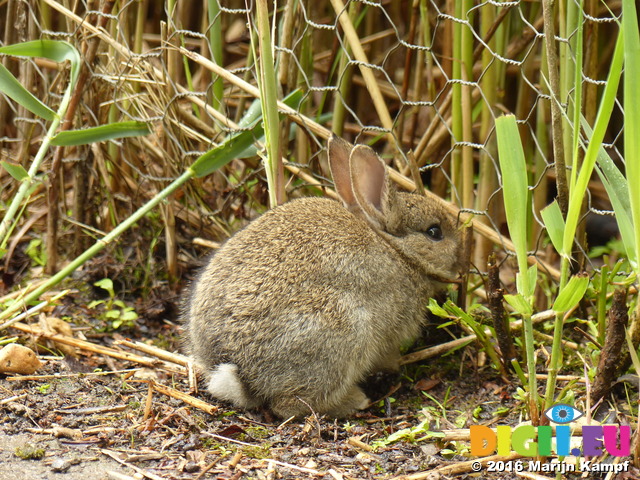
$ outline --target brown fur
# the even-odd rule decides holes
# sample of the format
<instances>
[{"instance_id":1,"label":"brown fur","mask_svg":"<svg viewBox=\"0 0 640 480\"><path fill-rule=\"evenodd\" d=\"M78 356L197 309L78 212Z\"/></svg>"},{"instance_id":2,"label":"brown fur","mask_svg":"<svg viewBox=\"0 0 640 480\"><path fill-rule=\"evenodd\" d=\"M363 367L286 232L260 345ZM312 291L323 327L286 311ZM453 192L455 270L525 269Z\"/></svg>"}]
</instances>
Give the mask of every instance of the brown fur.
<instances>
[{"instance_id":1,"label":"brown fur","mask_svg":"<svg viewBox=\"0 0 640 480\"><path fill-rule=\"evenodd\" d=\"M336 186L345 206L326 198L305 198L291 201L264 214L226 242L199 275L188 298L185 310L188 351L209 376L211 394L245 409L265 405L281 417L309 415L309 406L316 412L341 418L366 405L368 400L357 384L374 371L397 369L400 344L417 336L425 317L425 305L439 287L435 279L454 277L460 265L460 238L455 219L441 205L419 195L395 192L389 181L384 163L370 148L360 145L354 147L335 136L329 143L329 159ZM440 227L443 237L437 241L426 233L434 224Z\"/></svg>"}]
</instances>

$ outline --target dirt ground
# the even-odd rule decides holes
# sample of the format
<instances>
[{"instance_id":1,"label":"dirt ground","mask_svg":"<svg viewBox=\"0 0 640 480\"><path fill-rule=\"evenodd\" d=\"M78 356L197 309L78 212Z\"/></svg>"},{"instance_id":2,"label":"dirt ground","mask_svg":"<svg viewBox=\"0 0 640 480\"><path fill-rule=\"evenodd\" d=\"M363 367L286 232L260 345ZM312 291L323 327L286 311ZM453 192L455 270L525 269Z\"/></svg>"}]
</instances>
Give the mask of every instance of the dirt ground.
<instances>
[{"instance_id":1,"label":"dirt ground","mask_svg":"<svg viewBox=\"0 0 640 480\"><path fill-rule=\"evenodd\" d=\"M477 367L477 347L472 344L449 355L407 367L402 378L380 378L369 384L370 396L388 397L352 418L338 421L310 416L304 421L281 422L265 412L237 412L204 394L191 392L185 367L159 357L161 351L173 351L179 347L176 325L154 323L141 318L129 338L121 331L90 335L71 349L75 356L41 355L44 366L32 377L0 377L0 480L55 479L75 480L188 479L294 479L298 478L410 480L448 478L522 478L510 473L474 473L469 466L468 439L464 439L463 429L476 422L492 425L517 422L522 409L514 397L515 386L503 383L492 367ZM161 342L166 350L139 351L139 347ZM55 346L41 337L37 342L55 351ZM431 437L429 432L445 432ZM77 316L87 311L75 310ZM22 334L22 339L36 336Z\"/></svg>"}]
</instances>

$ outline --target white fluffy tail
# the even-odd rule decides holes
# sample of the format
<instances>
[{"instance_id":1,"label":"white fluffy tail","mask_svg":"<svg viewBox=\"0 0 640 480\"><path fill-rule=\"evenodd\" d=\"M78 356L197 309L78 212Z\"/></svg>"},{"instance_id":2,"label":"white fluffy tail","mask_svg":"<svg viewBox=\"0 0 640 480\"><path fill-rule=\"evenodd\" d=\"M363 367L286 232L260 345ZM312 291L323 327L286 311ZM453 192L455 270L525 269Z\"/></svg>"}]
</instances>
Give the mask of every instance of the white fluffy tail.
<instances>
[{"instance_id":1,"label":"white fluffy tail","mask_svg":"<svg viewBox=\"0 0 640 480\"><path fill-rule=\"evenodd\" d=\"M244 387L237 374L238 369L237 365L229 363L216 365L215 369L209 371L209 378L208 389L209 393L218 399L228 401L241 408L256 408L260 403L247 395Z\"/></svg>"}]
</instances>

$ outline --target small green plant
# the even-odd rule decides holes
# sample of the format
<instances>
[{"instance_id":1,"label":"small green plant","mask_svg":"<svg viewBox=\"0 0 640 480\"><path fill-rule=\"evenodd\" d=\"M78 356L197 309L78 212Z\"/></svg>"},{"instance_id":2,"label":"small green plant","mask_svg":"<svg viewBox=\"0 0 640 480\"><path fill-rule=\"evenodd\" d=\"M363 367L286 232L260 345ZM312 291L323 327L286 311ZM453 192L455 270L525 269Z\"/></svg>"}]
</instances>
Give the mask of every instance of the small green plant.
<instances>
[{"instance_id":1,"label":"small green plant","mask_svg":"<svg viewBox=\"0 0 640 480\"><path fill-rule=\"evenodd\" d=\"M443 437L445 433L439 432L434 432L429 430L429 419L427 419L413 427L402 429L390 435L383 439L377 440L372 443L373 450L401 441L412 443Z\"/></svg>"},{"instance_id":2,"label":"small green plant","mask_svg":"<svg viewBox=\"0 0 640 480\"><path fill-rule=\"evenodd\" d=\"M33 265L42 266L46 265L46 251L43 243L41 239L36 238L31 240L25 250L26 255L32 260Z\"/></svg>"},{"instance_id":3,"label":"small green plant","mask_svg":"<svg viewBox=\"0 0 640 480\"><path fill-rule=\"evenodd\" d=\"M348 421L342 425L343 429L348 433L350 433L352 429L353 429L355 425L354 425Z\"/></svg>"},{"instance_id":4,"label":"small green plant","mask_svg":"<svg viewBox=\"0 0 640 480\"><path fill-rule=\"evenodd\" d=\"M50 389L51 385L49 384L42 384L36 389L42 394L47 394Z\"/></svg>"},{"instance_id":5,"label":"small green plant","mask_svg":"<svg viewBox=\"0 0 640 480\"><path fill-rule=\"evenodd\" d=\"M102 316L106 321L110 322L111 327L115 330L122 327L127 328L131 328L135 326L135 321L139 318L133 307L127 305L121 300L115 298L115 293L112 280L107 278L94 282L94 285L105 290L108 294L108 299L102 300L96 300L89 303L88 308L95 308L100 305L104 305L105 310Z\"/></svg>"}]
</instances>

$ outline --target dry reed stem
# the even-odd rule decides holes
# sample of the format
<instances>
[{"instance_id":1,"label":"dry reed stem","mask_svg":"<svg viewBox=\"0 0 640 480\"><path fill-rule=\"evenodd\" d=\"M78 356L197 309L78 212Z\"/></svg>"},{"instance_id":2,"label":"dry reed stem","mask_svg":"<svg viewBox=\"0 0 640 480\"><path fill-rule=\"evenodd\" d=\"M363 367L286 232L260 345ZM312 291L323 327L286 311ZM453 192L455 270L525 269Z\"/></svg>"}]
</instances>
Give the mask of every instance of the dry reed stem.
<instances>
[{"instance_id":1,"label":"dry reed stem","mask_svg":"<svg viewBox=\"0 0 640 480\"><path fill-rule=\"evenodd\" d=\"M331 3L342 27L347 41L356 59L359 63L358 66L365 81L368 90L381 123L383 127L389 131L388 136L390 144L397 146L397 142L393 134L393 122L381 93L376 79L371 68L369 67L370 63L364 50L350 18L346 13L345 7L342 0L331 0Z\"/></svg>"},{"instance_id":2,"label":"dry reed stem","mask_svg":"<svg viewBox=\"0 0 640 480\"><path fill-rule=\"evenodd\" d=\"M188 358L182 354L170 352L160 348L140 342L133 342L126 340L119 340L113 343L116 345L121 345L132 349L137 350L160 359L186 367L188 364Z\"/></svg>"},{"instance_id":3,"label":"dry reed stem","mask_svg":"<svg viewBox=\"0 0 640 480\"><path fill-rule=\"evenodd\" d=\"M111 348L94 344L90 342L58 334L48 334L38 327L34 326L30 326L20 322L18 322L12 325L13 328L38 337L49 339L57 343L73 346L82 350L92 352L135 363L152 368L158 368L172 373L181 374L186 374L186 368L179 365L172 365L162 361L147 357L143 357L138 355L123 351L116 350Z\"/></svg>"},{"instance_id":4,"label":"dry reed stem","mask_svg":"<svg viewBox=\"0 0 640 480\"><path fill-rule=\"evenodd\" d=\"M218 411L218 407L210 404L206 402L180 391L170 387L156 383L152 381L148 381L150 388L155 391L164 395L180 400L189 405L212 415Z\"/></svg>"},{"instance_id":5,"label":"dry reed stem","mask_svg":"<svg viewBox=\"0 0 640 480\"><path fill-rule=\"evenodd\" d=\"M104 449L100 449L100 452L107 456L108 456L115 460L119 463L132 469L137 472L138 475L148 478L151 480L166 480L165 478L157 475L153 473L142 469L130 463L123 460L119 457L118 453L108 450Z\"/></svg>"},{"instance_id":6,"label":"dry reed stem","mask_svg":"<svg viewBox=\"0 0 640 480\"><path fill-rule=\"evenodd\" d=\"M141 370L140 368L132 368L134 369L113 370L109 371L80 373L44 375L30 375L10 376L6 377L6 381L36 381L53 379L83 377L100 376L120 374L131 374Z\"/></svg>"}]
</instances>

